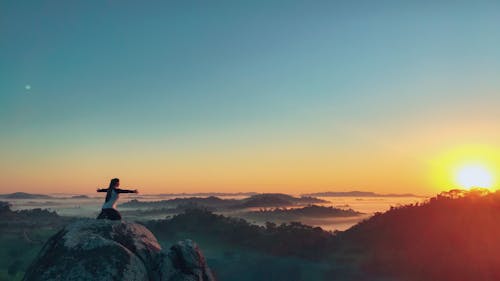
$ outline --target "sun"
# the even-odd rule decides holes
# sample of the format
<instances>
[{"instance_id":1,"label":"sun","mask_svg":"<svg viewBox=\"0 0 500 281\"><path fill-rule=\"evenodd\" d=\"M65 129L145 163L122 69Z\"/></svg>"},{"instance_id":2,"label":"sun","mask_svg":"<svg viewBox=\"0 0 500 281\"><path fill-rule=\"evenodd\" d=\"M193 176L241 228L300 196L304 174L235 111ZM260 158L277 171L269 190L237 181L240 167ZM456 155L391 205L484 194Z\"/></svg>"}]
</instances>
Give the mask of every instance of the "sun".
<instances>
[{"instance_id":1,"label":"sun","mask_svg":"<svg viewBox=\"0 0 500 281\"><path fill-rule=\"evenodd\" d=\"M477 187L478 188L492 188L493 186L494 180L492 172L485 166L480 164L470 164L459 167L456 172L455 179L457 183L463 188L469 189Z\"/></svg>"},{"instance_id":2,"label":"sun","mask_svg":"<svg viewBox=\"0 0 500 281\"><path fill-rule=\"evenodd\" d=\"M440 191L444 190L455 189L487 188L491 190L496 190L500 181L500 146L491 144L465 144L463 145L451 146L436 153L429 161L429 183L433 185L435 189Z\"/></svg>"}]
</instances>

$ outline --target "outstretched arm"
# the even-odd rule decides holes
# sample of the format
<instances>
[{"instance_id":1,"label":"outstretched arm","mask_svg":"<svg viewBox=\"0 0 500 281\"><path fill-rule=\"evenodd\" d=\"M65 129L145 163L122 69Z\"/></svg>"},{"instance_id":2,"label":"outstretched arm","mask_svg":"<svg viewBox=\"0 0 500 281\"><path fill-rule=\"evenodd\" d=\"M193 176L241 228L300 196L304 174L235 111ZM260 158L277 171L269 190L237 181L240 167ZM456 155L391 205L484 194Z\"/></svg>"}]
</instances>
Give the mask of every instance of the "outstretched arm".
<instances>
[{"instance_id":1,"label":"outstretched arm","mask_svg":"<svg viewBox=\"0 0 500 281\"><path fill-rule=\"evenodd\" d=\"M137 189L135 190L118 189L117 189L115 190L119 193L138 193Z\"/></svg>"},{"instance_id":2,"label":"outstretched arm","mask_svg":"<svg viewBox=\"0 0 500 281\"><path fill-rule=\"evenodd\" d=\"M97 192L106 192L109 190L107 189L97 189Z\"/></svg>"}]
</instances>

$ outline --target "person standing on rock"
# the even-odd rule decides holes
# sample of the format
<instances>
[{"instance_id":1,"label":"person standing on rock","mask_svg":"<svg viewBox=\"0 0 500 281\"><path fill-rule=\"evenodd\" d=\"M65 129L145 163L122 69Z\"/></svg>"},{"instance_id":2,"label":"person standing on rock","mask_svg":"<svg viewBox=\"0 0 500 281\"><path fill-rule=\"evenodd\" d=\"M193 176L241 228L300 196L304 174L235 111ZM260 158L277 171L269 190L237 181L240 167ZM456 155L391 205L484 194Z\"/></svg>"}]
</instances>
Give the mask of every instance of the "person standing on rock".
<instances>
[{"instance_id":1,"label":"person standing on rock","mask_svg":"<svg viewBox=\"0 0 500 281\"><path fill-rule=\"evenodd\" d=\"M117 211L116 206L120 193L138 193L138 190L131 190L119 189L120 182L118 178L113 178L110 183L109 188L105 189L97 189L97 192L107 192L105 202L102 207L102 211L97 218L98 219L121 220L121 214Z\"/></svg>"}]
</instances>

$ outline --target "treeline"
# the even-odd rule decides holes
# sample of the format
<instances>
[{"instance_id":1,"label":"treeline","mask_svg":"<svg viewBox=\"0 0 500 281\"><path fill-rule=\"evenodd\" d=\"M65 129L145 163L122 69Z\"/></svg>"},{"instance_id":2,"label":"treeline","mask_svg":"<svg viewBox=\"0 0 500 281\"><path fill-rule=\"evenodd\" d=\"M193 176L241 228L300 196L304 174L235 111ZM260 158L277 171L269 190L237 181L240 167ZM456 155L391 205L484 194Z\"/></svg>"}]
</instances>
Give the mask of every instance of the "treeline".
<instances>
[{"instance_id":1,"label":"treeline","mask_svg":"<svg viewBox=\"0 0 500 281\"><path fill-rule=\"evenodd\" d=\"M75 218L65 217L61 217L54 211L39 208L13 211L9 202L0 201L0 238L11 235L18 237L25 238L30 232L45 229L52 229L55 231L63 226Z\"/></svg>"},{"instance_id":2,"label":"treeline","mask_svg":"<svg viewBox=\"0 0 500 281\"><path fill-rule=\"evenodd\" d=\"M11 210L9 202L0 201L0 280L20 280L23 275L25 270L31 262L47 239L66 224L72 219L59 216L55 212L43 209L20 210L16 211Z\"/></svg>"},{"instance_id":3,"label":"treeline","mask_svg":"<svg viewBox=\"0 0 500 281\"><path fill-rule=\"evenodd\" d=\"M222 199L214 196L206 197L200 197L178 198L156 201L140 201L135 199L120 205L120 206L130 208L170 208L188 204L202 207L233 210L257 207L278 207L304 205L311 204L328 203L328 201L312 197L296 197L285 194L273 193L268 193L262 194L253 195L247 198L239 199Z\"/></svg>"},{"instance_id":4,"label":"treeline","mask_svg":"<svg viewBox=\"0 0 500 281\"><path fill-rule=\"evenodd\" d=\"M231 246L238 251L256 251L277 256L297 257L315 260L329 261L332 267L327 278L343 280L399 280L412 281L429 280L452 281L481 280L500 280L500 193L493 193L483 190L464 191L460 190L452 190L441 194L423 203L394 207L383 213L378 213L346 231L333 234L318 228L307 226L300 223L276 224L268 223L264 226L253 225L245 220L217 215L205 210L189 210L168 220L150 221L147 226L161 239L171 239L180 233L185 238L190 235L195 239L203 237Z\"/></svg>"},{"instance_id":5,"label":"treeline","mask_svg":"<svg viewBox=\"0 0 500 281\"><path fill-rule=\"evenodd\" d=\"M55 211L50 211L46 209L37 208L33 209L21 210L14 211L10 208L11 206L8 202L0 201L0 229L4 231L12 231L16 230L20 226L30 227L45 226L60 226L64 224L69 219L60 217Z\"/></svg>"},{"instance_id":6,"label":"treeline","mask_svg":"<svg viewBox=\"0 0 500 281\"><path fill-rule=\"evenodd\" d=\"M314 205L309 205L309 206L298 208L281 208L261 209L257 211L248 212L247 214L266 218L266 217L273 218L288 218L293 217L297 218L304 217L313 217L317 218L326 217L346 217L355 216L363 214L352 209L343 209L329 206L329 207Z\"/></svg>"},{"instance_id":7,"label":"treeline","mask_svg":"<svg viewBox=\"0 0 500 281\"><path fill-rule=\"evenodd\" d=\"M195 237L201 237L215 240L232 245L235 247L249 250L253 250L279 256L293 256L310 259L323 259L328 256L335 246L335 240L333 234L318 227L312 227L296 222L277 225L273 223L268 223L264 226L260 226L252 224L243 219L233 218L214 214L206 210L198 209L191 209L170 219L150 221L145 224L160 239L171 239L180 233L193 235Z\"/></svg>"},{"instance_id":8,"label":"treeline","mask_svg":"<svg viewBox=\"0 0 500 281\"><path fill-rule=\"evenodd\" d=\"M338 238L343 252L362 252L367 257L361 267L367 272L373 275L393 276L399 280L437 280L446 281L475 280L500 280L500 193L491 193L480 189L471 191L453 190L439 195L422 204L416 204L392 208L384 213L379 213L367 220L360 223L343 233L339 233Z\"/></svg>"}]
</instances>

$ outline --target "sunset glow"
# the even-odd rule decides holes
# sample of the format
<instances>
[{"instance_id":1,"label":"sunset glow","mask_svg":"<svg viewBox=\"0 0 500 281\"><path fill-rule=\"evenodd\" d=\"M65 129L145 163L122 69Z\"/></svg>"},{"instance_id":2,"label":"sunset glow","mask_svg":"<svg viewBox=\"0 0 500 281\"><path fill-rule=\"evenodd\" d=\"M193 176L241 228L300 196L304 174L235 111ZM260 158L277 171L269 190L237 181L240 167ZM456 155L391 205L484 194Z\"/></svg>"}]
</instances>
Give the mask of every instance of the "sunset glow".
<instances>
[{"instance_id":1,"label":"sunset glow","mask_svg":"<svg viewBox=\"0 0 500 281\"><path fill-rule=\"evenodd\" d=\"M452 147L442 152L435 157L430 166L431 171L429 172L432 178L431 183L437 187L447 187L448 189L461 188L469 189L477 187L484 188L495 189L497 184L496 180L500 172L499 166L500 162L500 150L495 145L471 145L464 145Z\"/></svg>"},{"instance_id":2,"label":"sunset glow","mask_svg":"<svg viewBox=\"0 0 500 281\"><path fill-rule=\"evenodd\" d=\"M143 6L135 3L81 1L77 3L62 1L25 3L13 0L0 9L2 43L0 47L0 156L0 193L19 191L49 193L68 192L89 193L118 176L124 186L140 188L142 193L189 192L288 192L296 194L329 190L364 190L376 192L429 194L466 185L490 184L490 180L462 180L456 171L469 163L480 163L488 168L494 185L499 173L500 109L499 34L495 9L475 10L473 3L464 4L463 13L438 13L447 10L437 2L433 5L399 2L380 4L369 0L362 10L349 1L321 1L315 5L301 1L271 5L250 1L233 3L224 9L210 3L167 1ZM473 10L481 21L468 22Z\"/></svg>"},{"instance_id":3,"label":"sunset glow","mask_svg":"<svg viewBox=\"0 0 500 281\"><path fill-rule=\"evenodd\" d=\"M224 281L270 280L277 281L385 280L500 281L500 1L352 1L254 0L176 1L0 0L0 259L0 281L94 280L159 281L169 280Z\"/></svg>"},{"instance_id":4,"label":"sunset glow","mask_svg":"<svg viewBox=\"0 0 500 281\"><path fill-rule=\"evenodd\" d=\"M456 178L457 183L461 186L468 189L474 187L487 188L491 188L493 185L493 178L492 174L489 169L479 164L473 164L471 165L463 166L457 171Z\"/></svg>"}]
</instances>

